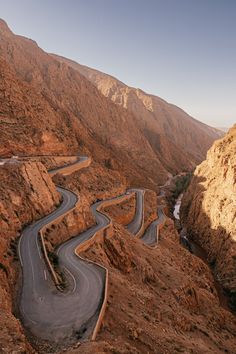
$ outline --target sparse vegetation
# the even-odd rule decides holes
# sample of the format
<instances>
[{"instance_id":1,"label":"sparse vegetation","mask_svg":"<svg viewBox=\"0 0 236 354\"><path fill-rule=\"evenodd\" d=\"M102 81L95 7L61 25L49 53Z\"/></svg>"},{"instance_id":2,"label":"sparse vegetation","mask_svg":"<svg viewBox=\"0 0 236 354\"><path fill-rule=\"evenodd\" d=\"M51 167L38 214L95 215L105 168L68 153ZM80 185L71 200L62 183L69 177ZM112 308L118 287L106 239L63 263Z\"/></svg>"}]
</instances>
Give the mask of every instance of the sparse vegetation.
<instances>
[{"instance_id":1,"label":"sparse vegetation","mask_svg":"<svg viewBox=\"0 0 236 354\"><path fill-rule=\"evenodd\" d=\"M48 255L51 262L54 266L58 266L59 261L58 260L58 255L56 253L52 252L48 252Z\"/></svg>"},{"instance_id":2,"label":"sparse vegetation","mask_svg":"<svg viewBox=\"0 0 236 354\"><path fill-rule=\"evenodd\" d=\"M58 256L55 252L51 251L48 251L48 256L51 263L54 269L58 276L59 284L58 288L62 291L66 289L67 287L66 277L64 275L61 271L59 267L59 260Z\"/></svg>"},{"instance_id":3,"label":"sparse vegetation","mask_svg":"<svg viewBox=\"0 0 236 354\"><path fill-rule=\"evenodd\" d=\"M225 289L225 293L229 296L229 304L230 308L234 311L236 311L236 290L233 290Z\"/></svg>"},{"instance_id":4,"label":"sparse vegetation","mask_svg":"<svg viewBox=\"0 0 236 354\"><path fill-rule=\"evenodd\" d=\"M6 266L4 264L0 262L0 270L3 270L7 276L8 278L8 272Z\"/></svg>"},{"instance_id":5,"label":"sparse vegetation","mask_svg":"<svg viewBox=\"0 0 236 354\"><path fill-rule=\"evenodd\" d=\"M177 179L175 183L175 188L173 194L173 198L176 199L182 192L186 190L190 182L192 175L192 173L189 173L187 174L178 178Z\"/></svg>"}]
</instances>

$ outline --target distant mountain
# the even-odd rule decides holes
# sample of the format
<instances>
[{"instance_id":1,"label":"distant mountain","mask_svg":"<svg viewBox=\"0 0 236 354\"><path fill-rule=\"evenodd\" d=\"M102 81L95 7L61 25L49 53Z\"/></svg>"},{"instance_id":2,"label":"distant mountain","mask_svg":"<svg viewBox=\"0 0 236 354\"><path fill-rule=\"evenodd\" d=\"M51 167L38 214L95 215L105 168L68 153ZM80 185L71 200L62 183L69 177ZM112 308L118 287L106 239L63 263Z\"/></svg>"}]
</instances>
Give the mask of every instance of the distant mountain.
<instances>
[{"instance_id":1,"label":"distant mountain","mask_svg":"<svg viewBox=\"0 0 236 354\"><path fill-rule=\"evenodd\" d=\"M217 128L217 129L226 133L228 132L229 128L227 127L228 128L224 127L221 127Z\"/></svg>"}]
</instances>

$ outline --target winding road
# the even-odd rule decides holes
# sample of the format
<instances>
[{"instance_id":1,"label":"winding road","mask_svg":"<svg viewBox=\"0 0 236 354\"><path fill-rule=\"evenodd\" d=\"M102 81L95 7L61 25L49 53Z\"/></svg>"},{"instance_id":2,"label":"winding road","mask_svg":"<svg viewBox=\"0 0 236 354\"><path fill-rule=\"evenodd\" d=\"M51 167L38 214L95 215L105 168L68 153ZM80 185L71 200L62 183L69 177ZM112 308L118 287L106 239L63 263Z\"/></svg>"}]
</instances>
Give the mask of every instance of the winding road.
<instances>
[{"instance_id":1,"label":"winding road","mask_svg":"<svg viewBox=\"0 0 236 354\"><path fill-rule=\"evenodd\" d=\"M77 156L76 160L74 162L66 164L66 165L52 169L48 170L48 173L52 176L53 176L58 173L60 173L64 175L68 175L75 171L89 166L91 162L91 158L90 157L82 156Z\"/></svg>"},{"instance_id":2,"label":"winding road","mask_svg":"<svg viewBox=\"0 0 236 354\"><path fill-rule=\"evenodd\" d=\"M130 193L134 192L136 195L136 203L135 214L134 218L126 227L129 231L131 233L135 236L137 235L142 228L144 223L144 190L140 189L131 189L127 191Z\"/></svg>"},{"instance_id":3,"label":"winding road","mask_svg":"<svg viewBox=\"0 0 236 354\"><path fill-rule=\"evenodd\" d=\"M159 228L165 221L166 217L164 212L164 208L165 207L161 206L159 207L158 208L158 219L155 220L150 224L145 232L141 238L142 241L147 245L151 247L156 247L158 243L159 237Z\"/></svg>"},{"instance_id":4,"label":"winding road","mask_svg":"<svg viewBox=\"0 0 236 354\"><path fill-rule=\"evenodd\" d=\"M92 238L96 233L108 227L111 223L111 219L99 210L103 203L111 201L121 201L124 195L105 201L94 203L91 208L96 220L96 225L64 243L57 250L59 266L65 277L68 285L65 292L57 290L50 273L46 265L39 240L39 232L44 226L73 209L78 201L77 197L72 191L57 187L58 192L62 195L62 203L55 211L24 229L20 238L18 246L19 257L21 262L23 275L22 282L22 288L19 308L24 325L34 336L50 342L62 342L69 338L84 339L91 337L98 320L103 303L106 279L106 272L105 268L79 257L74 250ZM136 210L134 219L126 228L136 236L144 224L144 191L139 189L128 190L127 194L136 193ZM79 169L90 163L88 158L84 157L71 164ZM59 172L63 174L69 172L71 165L48 171L53 175Z\"/></svg>"}]
</instances>

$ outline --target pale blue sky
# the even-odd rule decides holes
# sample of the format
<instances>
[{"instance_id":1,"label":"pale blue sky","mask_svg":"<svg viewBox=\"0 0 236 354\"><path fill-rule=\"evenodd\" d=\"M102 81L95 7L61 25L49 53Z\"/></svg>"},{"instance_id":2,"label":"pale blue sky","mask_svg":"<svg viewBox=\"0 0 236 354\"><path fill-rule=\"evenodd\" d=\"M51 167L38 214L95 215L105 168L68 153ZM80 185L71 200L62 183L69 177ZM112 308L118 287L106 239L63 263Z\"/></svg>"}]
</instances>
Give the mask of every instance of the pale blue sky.
<instances>
[{"instance_id":1,"label":"pale blue sky","mask_svg":"<svg viewBox=\"0 0 236 354\"><path fill-rule=\"evenodd\" d=\"M94 68L113 75L129 85L143 89L181 107L194 117L214 126L230 126L236 122L236 0L76 0L0 0L0 17L7 21L10 27L14 32L34 39L44 50L62 55Z\"/></svg>"}]
</instances>

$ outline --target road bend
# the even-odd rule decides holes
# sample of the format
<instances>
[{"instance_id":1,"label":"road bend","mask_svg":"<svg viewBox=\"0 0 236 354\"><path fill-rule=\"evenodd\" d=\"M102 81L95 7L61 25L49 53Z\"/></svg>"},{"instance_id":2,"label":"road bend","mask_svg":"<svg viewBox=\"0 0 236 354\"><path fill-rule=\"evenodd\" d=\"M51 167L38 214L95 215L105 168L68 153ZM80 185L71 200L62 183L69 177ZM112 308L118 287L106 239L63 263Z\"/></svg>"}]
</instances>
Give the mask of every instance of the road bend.
<instances>
[{"instance_id":1,"label":"road bend","mask_svg":"<svg viewBox=\"0 0 236 354\"><path fill-rule=\"evenodd\" d=\"M110 218L97 210L102 205L103 201L93 204L91 208L96 220L96 225L77 236L62 244L57 250L59 267L63 273L67 283L67 287L65 292L61 292L55 287L48 269L45 263L39 241L38 235L41 228L58 217L64 214L73 208L77 201L77 196L70 191L58 187L57 190L62 196L62 203L55 211L24 229L19 242L18 250L23 272L22 289L20 301L20 312L24 326L35 336L44 340L51 342L61 342L69 338L86 339L90 337L98 318L103 301L106 274L104 268L90 262L82 259L75 254L75 250L77 247L93 237L96 232L108 226L111 222ZM118 200L124 196L120 196L109 200Z\"/></svg>"},{"instance_id":2,"label":"road bend","mask_svg":"<svg viewBox=\"0 0 236 354\"><path fill-rule=\"evenodd\" d=\"M158 207L158 219L155 220L149 225L141 239L144 243L151 247L155 247L158 243L159 235L159 231L160 225L164 223L166 217L164 213L164 208L165 207L162 206Z\"/></svg>"},{"instance_id":3,"label":"road bend","mask_svg":"<svg viewBox=\"0 0 236 354\"><path fill-rule=\"evenodd\" d=\"M58 250L58 258L59 264L68 284L66 291L62 292L57 289L46 266L39 241L39 232L41 228L74 208L78 200L77 196L72 192L63 188L57 187L58 192L62 195L62 203L57 209L47 216L25 228L20 238L18 246L18 251L23 273L21 294L19 308L24 326L34 335L39 338L53 342L58 342L67 338L75 337L77 338L87 338L91 334L99 314L103 299L105 279L105 269L89 262L83 261L75 255L75 248L93 236L96 231L109 224L110 219L96 210L99 203L93 204L92 209L95 216L97 224L92 228L62 245ZM64 170L64 167L52 170L53 174ZM84 157L79 161L84 161L88 158ZM79 163L77 160L73 165Z\"/></svg>"},{"instance_id":4,"label":"road bend","mask_svg":"<svg viewBox=\"0 0 236 354\"><path fill-rule=\"evenodd\" d=\"M136 196L136 200L135 215L133 220L126 226L130 233L132 233L134 236L138 234L138 233L142 227L144 222L144 190L140 189L129 189L128 192L129 193L135 192Z\"/></svg>"},{"instance_id":5,"label":"road bend","mask_svg":"<svg viewBox=\"0 0 236 354\"><path fill-rule=\"evenodd\" d=\"M89 157L85 156L75 156L77 157L75 161L73 163L69 163L60 167L55 168L53 169L49 169L48 172L51 176L53 176L58 173L62 173L64 175L70 174L76 170L79 170L85 167L89 167L87 166L89 165L91 160ZM85 163L86 161L87 163L87 164Z\"/></svg>"},{"instance_id":6,"label":"road bend","mask_svg":"<svg viewBox=\"0 0 236 354\"><path fill-rule=\"evenodd\" d=\"M97 202L91 206L92 212L95 217L96 225L77 236L67 241L58 247L57 252L59 267L63 274L67 284L66 290L63 292L58 290L53 281L45 262L39 241L39 232L41 228L74 208L78 200L77 196L72 192L63 188L57 187L58 192L62 195L62 203L55 211L25 228L20 238L18 246L18 251L23 273L21 295L19 307L22 319L24 325L34 336L50 342L62 342L69 338L84 339L89 338L95 326L103 303L106 275L104 268L78 257L75 253L76 248L93 237L97 231L107 227L111 222L110 218L98 210L104 201ZM127 226L130 232L137 234L142 227L144 220L144 191L140 189L130 190L126 194L136 192L136 207L135 216L132 222ZM66 167L62 167L48 171L52 174L63 172ZM125 196L120 196L110 199L118 201ZM79 160L72 164L78 164L79 170ZM80 161L84 161L88 158L84 157Z\"/></svg>"}]
</instances>

